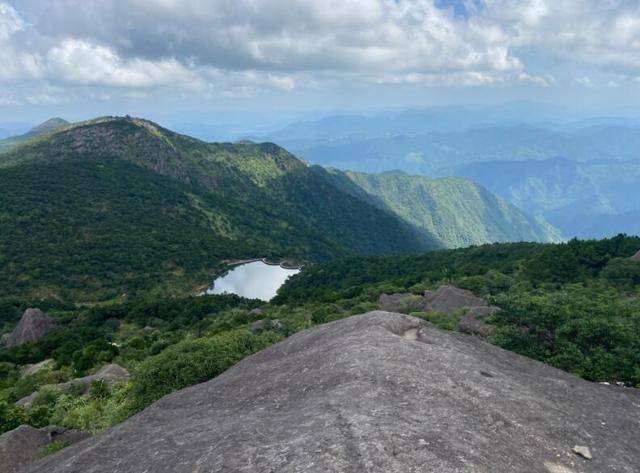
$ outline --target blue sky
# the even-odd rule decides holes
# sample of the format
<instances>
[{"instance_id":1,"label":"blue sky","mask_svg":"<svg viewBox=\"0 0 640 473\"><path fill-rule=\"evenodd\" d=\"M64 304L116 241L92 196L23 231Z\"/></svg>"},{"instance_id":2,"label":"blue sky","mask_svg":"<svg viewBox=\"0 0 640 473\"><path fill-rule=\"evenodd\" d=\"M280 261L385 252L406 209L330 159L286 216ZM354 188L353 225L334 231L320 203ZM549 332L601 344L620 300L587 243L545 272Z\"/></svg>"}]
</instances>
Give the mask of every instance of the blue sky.
<instances>
[{"instance_id":1,"label":"blue sky","mask_svg":"<svg viewBox=\"0 0 640 473\"><path fill-rule=\"evenodd\" d=\"M368 112L380 109L466 103L495 103L513 100L530 100L584 109L585 115L630 115L640 104L640 2L634 0L137 0L0 0L0 121L37 121L56 114L74 120L105 114L133 114L175 124L182 121L274 123L300 117L339 112Z\"/></svg>"}]
</instances>

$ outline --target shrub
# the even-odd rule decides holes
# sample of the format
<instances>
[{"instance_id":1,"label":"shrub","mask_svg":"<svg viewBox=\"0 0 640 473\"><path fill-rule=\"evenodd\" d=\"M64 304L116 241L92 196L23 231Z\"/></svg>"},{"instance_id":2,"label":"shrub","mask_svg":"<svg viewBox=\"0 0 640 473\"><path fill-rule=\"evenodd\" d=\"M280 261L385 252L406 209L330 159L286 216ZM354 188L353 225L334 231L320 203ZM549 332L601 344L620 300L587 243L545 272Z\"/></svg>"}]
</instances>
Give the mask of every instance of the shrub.
<instances>
[{"instance_id":1,"label":"shrub","mask_svg":"<svg viewBox=\"0 0 640 473\"><path fill-rule=\"evenodd\" d=\"M50 455L59 451L71 445L71 442L67 440L58 440L53 442L52 442L44 447L40 450L40 456L43 457Z\"/></svg>"},{"instance_id":2,"label":"shrub","mask_svg":"<svg viewBox=\"0 0 640 473\"><path fill-rule=\"evenodd\" d=\"M184 341L170 347L157 356L151 357L141 364L134 379L132 390L134 398L134 403L137 409L142 409L165 395L177 390L208 380L218 375L245 357L266 347L278 341L280 336L272 332L266 332L256 335L247 330L238 330L204 338Z\"/></svg>"}]
</instances>

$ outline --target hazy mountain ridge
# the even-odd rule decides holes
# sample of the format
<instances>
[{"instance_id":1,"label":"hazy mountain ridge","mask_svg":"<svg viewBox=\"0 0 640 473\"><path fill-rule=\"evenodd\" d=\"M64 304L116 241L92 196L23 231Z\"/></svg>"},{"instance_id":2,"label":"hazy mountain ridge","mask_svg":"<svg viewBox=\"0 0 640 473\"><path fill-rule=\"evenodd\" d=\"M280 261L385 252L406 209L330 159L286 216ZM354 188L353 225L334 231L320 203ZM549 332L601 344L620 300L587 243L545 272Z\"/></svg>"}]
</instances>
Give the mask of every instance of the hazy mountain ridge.
<instances>
[{"instance_id":1,"label":"hazy mountain ridge","mask_svg":"<svg viewBox=\"0 0 640 473\"><path fill-rule=\"evenodd\" d=\"M60 117L54 117L42 123L23 134L15 136L10 136L0 139L0 152L9 150L35 137L49 133L68 125L70 123Z\"/></svg>"},{"instance_id":2,"label":"hazy mountain ridge","mask_svg":"<svg viewBox=\"0 0 640 473\"><path fill-rule=\"evenodd\" d=\"M381 208L390 210L407 222L434 236L445 247L451 248L497 242L516 241L556 242L562 239L558 231L544 221L540 222L526 215L516 207L495 196L479 185L468 180L457 178L446 178L432 179L421 176L413 176L398 172L390 172L379 174L370 174L351 172L344 172L333 169L329 172L345 190Z\"/></svg>"},{"instance_id":3,"label":"hazy mountain ridge","mask_svg":"<svg viewBox=\"0 0 640 473\"><path fill-rule=\"evenodd\" d=\"M640 161L600 161L576 162L561 157L547 160L503 161L470 164L457 167L452 174L478 182L496 194L508 200L531 215L540 215L557 227L568 237L578 236L584 238L609 236L622 232L640 233L640 225L630 220L620 227L616 225L616 221L623 223L624 215L640 212Z\"/></svg>"}]
</instances>

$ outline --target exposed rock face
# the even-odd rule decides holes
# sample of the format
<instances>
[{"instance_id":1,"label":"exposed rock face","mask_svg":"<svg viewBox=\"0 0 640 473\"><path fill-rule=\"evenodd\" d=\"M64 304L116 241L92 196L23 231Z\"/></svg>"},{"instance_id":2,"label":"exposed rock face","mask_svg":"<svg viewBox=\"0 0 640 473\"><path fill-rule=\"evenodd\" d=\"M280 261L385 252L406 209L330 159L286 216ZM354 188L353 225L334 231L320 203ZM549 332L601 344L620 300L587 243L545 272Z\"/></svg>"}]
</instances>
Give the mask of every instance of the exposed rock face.
<instances>
[{"instance_id":1,"label":"exposed rock face","mask_svg":"<svg viewBox=\"0 0 640 473\"><path fill-rule=\"evenodd\" d=\"M464 333L486 337L490 335L495 331L495 327L484 322L484 321L477 319L473 314L469 314L464 316L461 320L458 325L458 331Z\"/></svg>"},{"instance_id":2,"label":"exposed rock face","mask_svg":"<svg viewBox=\"0 0 640 473\"><path fill-rule=\"evenodd\" d=\"M635 255L630 258L634 261L640 262L640 251L638 251Z\"/></svg>"},{"instance_id":3,"label":"exposed rock face","mask_svg":"<svg viewBox=\"0 0 640 473\"><path fill-rule=\"evenodd\" d=\"M76 378L66 382L53 385L52 386L60 391L64 391L72 387L81 386L84 391L89 389L93 381L102 380L109 384L111 384L128 379L130 375L127 370L116 364L109 364L100 369L97 373L80 378ZM38 393L35 392L17 401L16 404L25 407L30 407L36 399Z\"/></svg>"},{"instance_id":4,"label":"exposed rock face","mask_svg":"<svg viewBox=\"0 0 640 473\"><path fill-rule=\"evenodd\" d=\"M500 309L489 306L485 300L476 296L472 292L450 285L441 286L436 292L428 291L425 294L425 301L429 311L435 311L450 314L460 309L467 308L477 316L487 315Z\"/></svg>"},{"instance_id":5,"label":"exposed rock face","mask_svg":"<svg viewBox=\"0 0 640 473\"><path fill-rule=\"evenodd\" d=\"M26 365L24 368L23 375L26 376L32 375L44 369L52 367L56 362L52 359L47 359L35 364Z\"/></svg>"},{"instance_id":6,"label":"exposed rock face","mask_svg":"<svg viewBox=\"0 0 640 473\"><path fill-rule=\"evenodd\" d=\"M640 393L636 390L604 386L578 379L564 372L484 343L481 339L454 332L444 332L414 317L378 311L320 326L295 335L248 358L211 381L168 395L146 410L105 433L40 461L28 471L35 473L72 473L288 472L323 473L332 472L437 473L482 472L572 473L637 472L640 461ZM594 457L589 461L572 452L574 445L588 445Z\"/></svg>"},{"instance_id":7,"label":"exposed rock face","mask_svg":"<svg viewBox=\"0 0 640 473\"><path fill-rule=\"evenodd\" d=\"M5 345L9 347L18 346L27 343L40 341L45 335L56 327L56 322L39 309L35 308L29 308L24 313L15 329L4 340Z\"/></svg>"},{"instance_id":8,"label":"exposed rock face","mask_svg":"<svg viewBox=\"0 0 640 473\"><path fill-rule=\"evenodd\" d=\"M412 312L425 311L426 308L424 298L418 295L407 293L397 293L395 294L382 294L379 298L379 305L382 310L393 312L407 313Z\"/></svg>"},{"instance_id":9,"label":"exposed rock face","mask_svg":"<svg viewBox=\"0 0 640 473\"><path fill-rule=\"evenodd\" d=\"M36 429L30 426L23 425L0 436L0 473L17 473L23 471L27 465L36 461L41 457L41 449L46 446L55 441L62 441L74 443L89 437L86 433L75 430L68 430L61 427L51 426L40 429Z\"/></svg>"}]
</instances>

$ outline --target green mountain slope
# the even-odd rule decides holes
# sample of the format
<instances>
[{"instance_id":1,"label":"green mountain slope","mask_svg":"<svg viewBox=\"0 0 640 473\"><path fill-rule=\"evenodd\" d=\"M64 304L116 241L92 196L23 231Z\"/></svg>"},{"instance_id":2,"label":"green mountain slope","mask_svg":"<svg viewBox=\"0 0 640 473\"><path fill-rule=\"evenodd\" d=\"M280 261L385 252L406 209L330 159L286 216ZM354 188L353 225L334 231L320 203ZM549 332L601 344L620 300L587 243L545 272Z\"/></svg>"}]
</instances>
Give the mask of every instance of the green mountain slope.
<instances>
[{"instance_id":1,"label":"green mountain slope","mask_svg":"<svg viewBox=\"0 0 640 473\"><path fill-rule=\"evenodd\" d=\"M590 238L616 235L620 232L639 234L640 224L632 217L640 211L640 161L618 161L606 160L579 162L557 157L549 160L501 161L468 164L455 169L453 174L465 178L472 179L532 215L540 215L559 229L568 237Z\"/></svg>"},{"instance_id":2,"label":"green mountain slope","mask_svg":"<svg viewBox=\"0 0 640 473\"><path fill-rule=\"evenodd\" d=\"M15 136L10 137L0 140L0 152L11 149L35 137L49 133L70 124L65 119L55 117L48 120L35 127L23 135Z\"/></svg>"},{"instance_id":3,"label":"green mountain slope","mask_svg":"<svg viewBox=\"0 0 640 473\"><path fill-rule=\"evenodd\" d=\"M177 292L207 283L212 272L223 259L253 257L290 258L302 261L317 261L340 255L397 253L435 247L418 231L389 213L341 191L327 178L274 144L209 144L170 132L147 121L125 118L105 118L64 128L59 132L35 138L19 148L0 155L0 263L2 267L0 287L4 294L27 294L31 296L55 296L70 290L74 299L102 299L133 292L175 287Z\"/></svg>"},{"instance_id":4,"label":"green mountain slope","mask_svg":"<svg viewBox=\"0 0 640 473\"><path fill-rule=\"evenodd\" d=\"M442 246L450 248L496 242L523 241L550 242L562 240L559 233L549 225L529 217L512 205L492 194L482 187L468 180L453 178L430 179L420 176L412 176L399 172L390 172L379 174L368 174L330 170L335 182L347 191L378 207L392 211L406 222L419 228L436 239Z\"/></svg>"}]
</instances>

